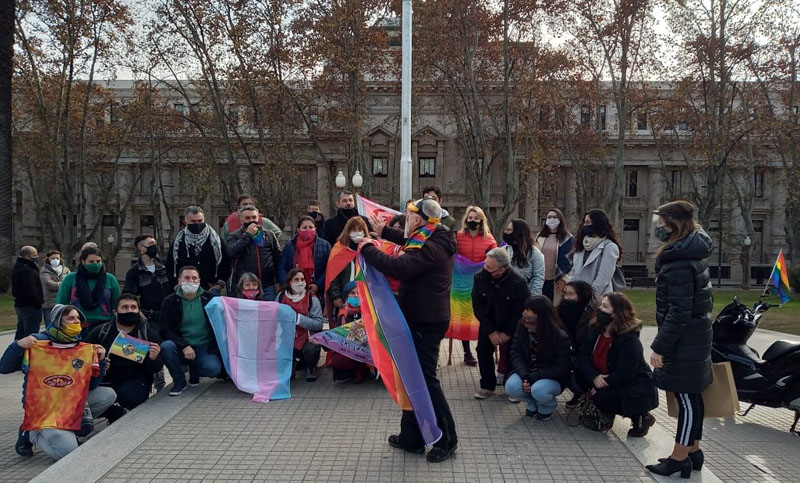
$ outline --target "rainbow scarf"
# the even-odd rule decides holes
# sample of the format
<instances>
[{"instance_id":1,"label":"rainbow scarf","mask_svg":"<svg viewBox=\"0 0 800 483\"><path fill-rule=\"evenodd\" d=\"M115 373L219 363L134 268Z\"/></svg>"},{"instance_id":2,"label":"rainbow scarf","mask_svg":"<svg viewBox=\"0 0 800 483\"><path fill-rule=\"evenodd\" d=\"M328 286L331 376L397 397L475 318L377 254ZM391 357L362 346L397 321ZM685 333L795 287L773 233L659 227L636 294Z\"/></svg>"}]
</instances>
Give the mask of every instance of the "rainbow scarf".
<instances>
[{"instance_id":1,"label":"rainbow scarf","mask_svg":"<svg viewBox=\"0 0 800 483\"><path fill-rule=\"evenodd\" d=\"M429 223L424 226L419 228L413 232L407 240L402 251L406 251L414 249L421 249L432 234L436 228L436 224Z\"/></svg>"},{"instance_id":2,"label":"rainbow scarf","mask_svg":"<svg viewBox=\"0 0 800 483\"><path fill-rule=\"evenodd\" d=\"M474 282L474 276L485 266L483 261L476 263L457 253L454 258L454 266L450 298L451 318L449 327L445 337L462 340L478 340L479 322L474 315L471 296Z\"/></svg>"},{"instance_id":3,"label":"rainbow scarf","mask_svg":"<svg viewBox=\"0 0 800 483\"><path fill-rule=\"evenodd\" d=\"M413 411L425 444L430 446L440 439L441 433L419 362L410 330L385 277L374 268L367 264L361 255L357 259L357 286L361 303L363 321L374 366L379 370L384 384L395 402L401 409Z\"/></svg>"},{"instance_id":4,"label":"rainbow scarf","mask_svg":"<svg viewBox=\"0 0 800 483\"><path fill-rule=\"evenodd\" d=\"M776 293L779 297L781 305L791 301L790 291L790 287L788 279L788 269L783 254L782 250L781 250L772 271L769 283L773 288L773 293Z\"/></svg>"}]
</instances>

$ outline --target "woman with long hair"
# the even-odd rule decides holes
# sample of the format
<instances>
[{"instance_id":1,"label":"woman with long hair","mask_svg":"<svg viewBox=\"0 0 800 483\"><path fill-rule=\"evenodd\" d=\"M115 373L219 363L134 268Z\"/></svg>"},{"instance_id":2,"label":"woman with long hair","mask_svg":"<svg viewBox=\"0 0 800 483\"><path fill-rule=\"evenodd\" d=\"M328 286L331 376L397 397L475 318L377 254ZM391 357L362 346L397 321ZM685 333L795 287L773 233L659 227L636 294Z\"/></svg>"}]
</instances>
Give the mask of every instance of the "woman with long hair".
<instances>
[{"instance_id":1,"label":"woman with long hair","mask_svg":"<svg viewBox=\"0 0 800 483\"><path fill-rule=\"evenodd\" d=\"M522 219L513 219L506 227L503 236L503 240L506 244L506 248L511 259L511 264L526 280L531 295L537 295L542 293L545 276L545 260L533 237L528 223Z\"/></svg>"},{"instance_id":2,"label":"woman with long hair","mask_svg":"<svg viewBox=\"0 0 800 483\"><path fill-rule=\"evenodd\" d=\"M510 354L512 373L504 385L507 395L525 402L526 406L526 415L530 417L536 416L538 420L545 421L550 419L557 405L556 397L561 393L569 378L571 363L571 355L569 339L550 300L545 296L535 295L528 298L525 302L521 321L511 343Z\"/></svg>"},{"instance_id":3,"label":"woman with long hair","mask_svg":"<svg viewBox=\"0 0 800 483\"><path fill-rule=\"evenodd\" d=\"M568 255L571 253L573 245L573 235L568 231L563 213L557 207L548 211L544 223L539 232L537 239L537 243L543 254L545 270L542 293L553 301L556 292L560 292L564 286L564 276L571 271L572 263Z\"/></svg>"},{"instance_id":4,"label":"woman with long hair","mask_svg":"<svg viewBox=\"0 0 800 483\"><path fill-rule=\"evenodd\" d=\"M654 214L653 237L660 242L655 267L657 275L656 306L657 335L651 345L652 353L650 361L655 370L654 376L655 384L661 389L675 393L679 408L678 427L672 454L655 465L648 465L647 470L660 475L669 475L680 471L683 478L688 478L692 469L700 470L705 459L700 446L703 426L704 408L701 394L712 382L711 358L712 322L709 315L713 307L713 299L707 260L713 248L712 240L694 219L695 207L687 201L673 201L659 207Z\"/></svg>"},{"instance_id":5,"label":"woman with long hair","mask_svg":"<svg viewBox=\"0 0 800 483\"><path fill-rule=\"evenodd\" d=\"M570 339L573 351L573 371L577 371L577 354L585 339L591 322L594 319L598 302L595 297L591 287L588 283L581 281L571 281L566 283L562 291L560 302L557 309L563 325ZM577 383L573 383L569 386L574 396L565 404L568 409L576 406L583 392Z\"/></svg>"},{"instance_id":6,"label":"woman with long hair","mask_svg":"<svg viewBox=\"0 0 800 483\"><path fill-rule=\"evenodd\" d=\"M293 268L301 268L309 285L308 289L313 295L321 296L325 281L326 270L328 259L331 249L330 244L325 240L317 235L317 226L314 218L307 216L301 216L298 220L296 226L297 233L286 245L281 253L277 268L278 282L286 286L288 272Z\"/></svg>"},{"instance_id":7,"label":"woman with long hair","mask_svg":"<svg viewBox=\"0 0 800 483\"><path fill-rule=\"evenodd\" d=\"M285 304L292 308L297 314L297 320L294 347L294 363L292 375L294 377L294 368L306 368L306 382L313 382L317 378L316 369L321 349L319 345L311 342L310 336L312 331L321 331L324 321L321 303L317 297L312 295L307 288L307 283L303 270L299 268L293 268L287 275L287 287L280 292L276 298L277 302Z\"/></svg>"},{"instance_id":8,"label":"woman with long hair","mask_svg":"<svg viewBox=\"0 0 800 483\"><path fill-rule=\"evenodd\" d=\"M331 250L327 264L327 270L325 276L325 290L328 299L335 310L330 311L331 321L335 321L337 312L344 306L347 296L346 285L355 278L355 259L360 241L365 238L370 238L369 229L362 217L353 217L347 221L335 244Z\"/></svg>"},{"instance_id":9,"label":"woman with long hair","mask_svg":"<svg viewBox=\"0 0 800 483\"><path fill-rule=\"evenodd\" d=\"M487 218L483 210L477 206L471 205L466 208L465 213L462 219L461 226L457 233L457 253L466 258L473 263L479 263L484 261L486 257L486 253L493 248L497 247L497 243L493 236L489 227ZM462 341L464 356L464 363L468 366L477 366L477 361L471 351L469 341Z\"/></svg>"},{"instance_id":10,"label":"woman with long hair","mask_svg":"<svg viewBox=\"0 0 800 483\"><path fill-rule=\"evenodd\" d=\"M591 284L595 295L602 296L613 291L613 279L617 265L622 256L622 248L613 226L608 216L603 210L594 209L587 212L583 218L583 223L575 241L573 249L573 265L569 276L570 280L581 280Z\"/></svg>"},{"instance_id":11,"label":"woman with long hair","mask_svg":"<svg viewBox=\"0 0 800 483\"><path fill-rule=\"evenodd\" d=\"M648 412L658 406L658 395L652 380L652 372L644 359L642 346L639 336L641 328L641 322L637 317L630 300L623 293L613 292L603 297L579 353L578 360L579 371L575 376L584 392L589 391L593 401L598 408L605 412L631 418L632 426L628 433L628 437L644 437L656 419Z\"/></svg>"}]
</instances>

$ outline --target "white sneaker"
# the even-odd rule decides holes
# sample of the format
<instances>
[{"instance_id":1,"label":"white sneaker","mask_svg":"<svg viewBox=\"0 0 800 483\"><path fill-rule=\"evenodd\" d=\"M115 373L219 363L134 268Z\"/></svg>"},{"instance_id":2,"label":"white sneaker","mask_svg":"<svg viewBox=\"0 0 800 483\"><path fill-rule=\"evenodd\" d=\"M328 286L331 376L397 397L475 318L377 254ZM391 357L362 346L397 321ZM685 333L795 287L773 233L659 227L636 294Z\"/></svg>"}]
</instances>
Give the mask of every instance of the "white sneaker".
<instances>
[{"instance_id":1,"label":"white sneaker","mask_svg":"<svg viewBox=\"0 0 800 483\"><path fill-rule=\"evenodd\" d=\"M491 396L494 395L494 391L492 391L485 389L480 389L474 394L474 398L477 399L481 400L486 399Z\"/></svg>"}]
</instances>

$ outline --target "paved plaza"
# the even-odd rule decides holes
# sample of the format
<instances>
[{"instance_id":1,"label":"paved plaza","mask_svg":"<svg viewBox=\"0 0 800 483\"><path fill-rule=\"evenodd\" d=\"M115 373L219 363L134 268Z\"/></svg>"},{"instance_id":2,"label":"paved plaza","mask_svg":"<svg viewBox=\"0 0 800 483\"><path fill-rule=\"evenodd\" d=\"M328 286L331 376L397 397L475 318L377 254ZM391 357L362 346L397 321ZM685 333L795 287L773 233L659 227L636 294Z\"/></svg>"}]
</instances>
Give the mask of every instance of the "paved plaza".
<instances>
[{"instance_id":1,"label":"paved plaza","mask_svg":"<svg viewBox=\"0 0 800 483\"><path fill-rule=\"evenodd\" d=\"M544 423L524 416L524 405L509 403L501 393L487 400L478 402L471 396L478 387L478 369L463 366L459 343L454 344L454 364L446 366L447 344L442 345L441 378L457 424L460 445L455 458L439 464L428 463L423 456L407 454L387 446L386 437L397 431L400 414L381 383L373 381L359 385L333 385L328 370L322 370L316 383L294 382L292 399L264 404L251 403L249 395L237 391L231 382L206 381L178 397L169 397L165 390L110 427L100 422L98 432L73 453L55 464L38 449L33 458L21 458L12 449L22 414L20 403L21 374L0 376L0 395L4 409L0 418L0 480L5 482L28 481L56 482L241 481L384 481L388 482L557 481L665 481L669 478L653 478L643 467L670 452L676 419L667 416L665 402L654 413L659 422L645 439L627 439L628 420L620 419L608 434L567 426L562 395L555 418ZM702 474L694 473L691 481L796 481L800 438L787 433L793 417L789 410L756 408L746 418L706 419L703 444L707 463ZM761 351L775 338L798 338L760 330L751 343ZM656 331L647 327L642 336L646 348ZM10 343L12 333L0 337L2 345Z\"/></svg>"}]
</instances>

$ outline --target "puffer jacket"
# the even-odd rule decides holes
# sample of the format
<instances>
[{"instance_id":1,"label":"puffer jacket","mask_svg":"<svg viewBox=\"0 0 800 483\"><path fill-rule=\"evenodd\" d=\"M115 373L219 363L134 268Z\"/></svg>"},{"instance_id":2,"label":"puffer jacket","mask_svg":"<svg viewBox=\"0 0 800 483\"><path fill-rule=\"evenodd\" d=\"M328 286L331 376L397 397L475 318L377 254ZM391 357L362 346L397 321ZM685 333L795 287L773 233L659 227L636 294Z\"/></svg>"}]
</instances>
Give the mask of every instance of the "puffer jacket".
<instances>
[{"instance_id":1,"label":"puffer jacket","mask_svg":"<svg viewBox=\"0 0 800 483\"><path fill-rule=\"evenodd\" d=\"M714 303L707 262L713 248L713 242L703 229L697 229L684 238L677 241L665 248L656 261L657 282L656 295L656 318L659 330L651 346L653 351L663 356L663 368L654 370L654 381L659 388L667 391L685 393L700 393L712 382L711 359L712 327L711 311Z\"/></svg>"},{"instance_id":2,"label":"puffer jacket","mask_svg":"<svg viewBox=\"0 0 800 483\"><path fill-rule=\"evenodd\" d=\"M529 291L531 295L541 295L545 276L545 260L541 251L535 246L529 248L527 256L527 262L524 266L517 264L513 258L514 251L511 245L505 245L504 247L508 253L511 260L511 265L527 280Z\"/></svg>"},{"instance_id":3,"label":"puffer jacket","mask_svg":"<svg viewBox=\"0 0 800 483\"><path fill-rule=\"evenodd\" d=\"M313 282L306 282L315 284L322 290L325 286L325 276L328 259L331 249L331 245L325 240L316 235L314 242L313 249L314 273L314 278ZM288 285L286 278L288 274L294 267L295 245L296 246L297 234L284 247L278 260L277 271L278 282L283 285Z\"/></svg>"},{"instance_id":4,"label":"puffer jacket","mask_svg":"<svg viewBox=\"0 0 800 483\"><path fill-rule=\"evenodd\" d=\"M487 233L486 235L479 234L473 238L467 231L458 231L457 236L458 254L466 257L474 263L478 263L484 261L487 252L492 249L498 246L496 241L492 235Z\"/></svg>"},{"instance_id":5,"label":"puffer jacket","mask_svg":"<svg viewBox=\"0 0 800 483\"><path fill-rule=\"evenodd\" d=\"M275 284L277 280L277 267L281 253L277 239L272 232L262 230L264 246L259 246L253 243L253 236L241 228L230 234L225 246L228 255L231 261L231 285L235 287L242 275L247 272L255 274L259 279L264 287Z\"/></svg>"}]
</instances>

